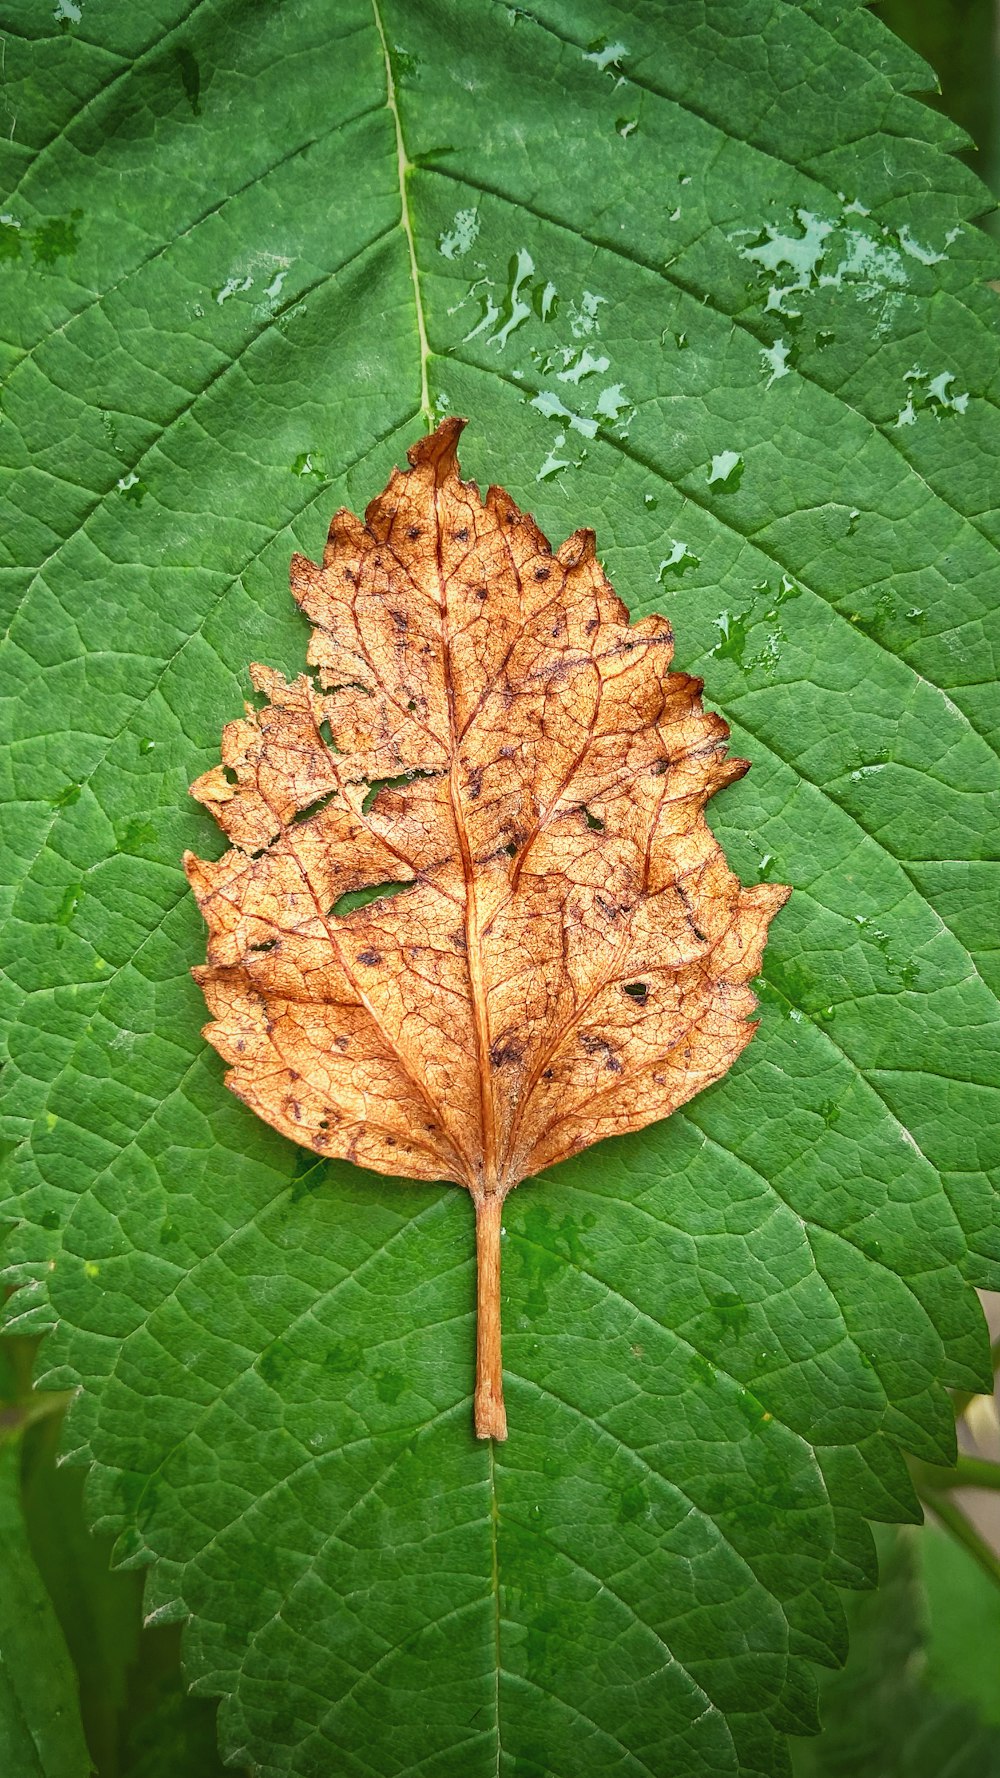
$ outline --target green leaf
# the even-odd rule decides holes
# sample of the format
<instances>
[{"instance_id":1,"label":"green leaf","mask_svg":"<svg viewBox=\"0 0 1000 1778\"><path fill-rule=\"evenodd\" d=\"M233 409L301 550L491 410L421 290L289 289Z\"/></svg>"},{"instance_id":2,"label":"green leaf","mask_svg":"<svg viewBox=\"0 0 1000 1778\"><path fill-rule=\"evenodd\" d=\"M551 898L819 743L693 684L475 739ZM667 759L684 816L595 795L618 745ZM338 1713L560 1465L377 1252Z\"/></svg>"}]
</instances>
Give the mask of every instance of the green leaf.
<instances>
[{"instance_id":1,"label":"green leaf","mask_svg":"<svg viewBox=\"0 0 1000 1778\"><path fill-rule=\"evenodd\" d=\"M58 1619L76 1673L83 1726L94 1767L101 1778L159 1778L159 1774L183 1774L185 1778L221 1778L223 1770L216 1754L215 1711L209 1701L186 1696L181 1675L178 1625L142 1630L142 1576L136 1572L110 1571L108 1541L89 1535L84 1518L82 1471L56 1464L59 1417L51 1414L27 1433L21 1498L31 1552Z\"/></svg>"},{"instance_id":2,"label":"green leaf","mask_svg":"<svg viewBox=\"0 0 1000 1778\"><path fill-rule=\"evenodd\" d=\"M996 1210L996 536L995 256L971 223L985 193L951 153L962 134L911 96L930 73L853 0L495 5L486 0L236 8L220 0L148 10L83 6L12 6L6 45L2 261L5 670L14 745L5 758L5 995L12 1323L46 1338L44 1385L82 1387L66 1436L121 1563L147 1568L146 1613L184 1622L187 1672L199 1692L220 1696L223 1750L269 1774L676 1778L780 1778L787 1734L815 1724L816 1670L844 1652L839 1586L866 1582L875 1569L865 1518L917 1516L901 1449L948 1464L955 1434L945 1389L987 1386L987 1341L972 1286L1000 1278ZM665 1125L597 1150L518 1192L508 1205L504 1285L509 1445L492 1452L471 1439L472 1214L457 1191L404 1185L300 1156L226 1094L189 971L204 943L177 859L213 846L213 825L185 796L248 691L247 660L300 670L305 636L284 587L292 549L316 556L335 506L362 507L431 413L466 412L465 473L502 482L554 539L592 523L611 578L636 615L661 609L755 767L714 816L735 868L797 885L769 949L761 1031L734 1074Z\"/></svg>"},{"instance_id":3,"label":"green leaf","mask_svg":"<svg viewBox=\"0 0 1000 1778\"><path fill-rule=\"evenodd\" d=\"M928 1602L927 1676L934 1689L971 1704L984 1722L1000 1728L1000 1698L997 1693L996 1674L1000 1667L1000 1589L954 1541L936 1528L929 1528L920 1541L921 1569Z\"/></svg>"},{"instance_id":4,"label":"green leaf","mask_svg":"<svg viewBox=\"0 0 1000 1778\"><path fill-rule=\"evenodd\" d=\"M76 1676L56 1615L30 1551L20 1501L20 1433L0 1437L0 1552L2 1556L2 1583L0 1587L0 1768L18 1778L88 1778L93 1770L82 1727Z\"/></svg>"},{"instance_id":5,"label":"green leaf","mask_svg":"<svg viewBox=\"0 0 1000 1778\"><path fill-rule=\"evenodd\" d=\"M180 1662L180 1636L176 1625L146 1631L143 1638L144 1659L133 1675L123 1729L122 1778L209 1778L228 1778L234 1767L222 1765L216 1749L215 1710L207 1699L192 1698L185 1689Z\"/></svg>"},{"instance_id":6,"label":"green leaf","mask_svg":"<svg viewBox=\"0 0 1000 1778\"><path fill-rule=\"evenodd\" d=\"M27 1435L23 1469L22 1506L33 1556L59 1622L76 1674L84 1730L93 1765L102 1778L118 1778L119 1719L126 1703L128 1670L137 1658L141 1620L141 1584L136 1576L109 1573L107 1547L88 1533L83 1514L83 1474L57 1465L55 1457L59 1431L59 1416L50 1416Z\"/></svg>"},{"instance_id":7,"label":"green leaf","mask_svg":"<svg viewBox=\"0 0 1000 1778\"><path fill-rule=\"evenodd\" d=\"M795 1747L794 1778L937 1778L995 1778L1000 1772L1000 1743L987 1715L973 1709L957 1666L945 1682L927 1648L946 1646L955 1661L968 1635L968 1622L952 1617L939 1622L935 1594L944 1575L977 1577L970 1585L978 1592L990 1586L965 1556L938 1531L884 1533L878 1541L882 1579L878 1593L861 1597L850 1607L851 1653L844 1669L823 1681L821 1704L824 1732L817 1741ZM992 1658L993 1699L1000 1642L995 1631L980 1640L980 1649ZM938 1570L938 1580L926 1588L930 1569Z\"/></svg>"}]
</instances>

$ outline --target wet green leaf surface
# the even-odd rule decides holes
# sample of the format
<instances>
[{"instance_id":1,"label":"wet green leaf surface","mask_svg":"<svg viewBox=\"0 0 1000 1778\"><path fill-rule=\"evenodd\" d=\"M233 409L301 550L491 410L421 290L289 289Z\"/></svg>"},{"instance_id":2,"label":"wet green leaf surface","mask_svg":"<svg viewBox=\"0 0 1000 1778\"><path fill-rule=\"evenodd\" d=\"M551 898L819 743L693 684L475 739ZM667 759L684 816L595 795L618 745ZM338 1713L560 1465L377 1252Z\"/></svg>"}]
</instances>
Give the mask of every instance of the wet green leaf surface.
<instances>
[{"instance_id":1,"label":"wet green leaf surface","mask_svg":"<svg viewBox=\"0 0 1000 1778\"><path fill-rule=\"evenodd\" d=\"M9 1268L18 1325L48 1333L42 1366L50 1386L84 1386L67 1434L122 1561L149 1566L146 1608L159 1621L186 1619L187 1672L201 1692L222 1695L222 1747L272 1778L431 1772L435 1778L778 1778L786 1735L815 1722L815 1668L843 1652L836 1587L872 1574L867 1516L914 1516L900 1445L948 1462L954 1433L944 1386L984 1386L987 1342L971 1287L1000 1279L996 1212L996 466L995 257L968 221L984 202L947 121L910 96L928 77L911 55L856 5L395 5L165 6L63 4L8 6L1 249L4 687L15 745L4 760ZM507 1207L504 1305L510 1442L492 1456L471 1438L472 1215L458 1191L399 1184L299 1155L225 1093L189 970L204 942L177 860L214 846L213 824L185 795L248 691L247 660L300 670L306 635L285 588L292 549L316 556L336 505L363 506L421 427L423 407L469 415L464 472L503 483L554 540L592 523L611 579L636 614L661 609L755 769L712 816L735 869L797 886L769 948L761 1031L731 1077L663 1126L595 1151L517 1192ZM407 169L402 210L396 112L386 104L388 52Z\"/></svg>"}]
</instances>

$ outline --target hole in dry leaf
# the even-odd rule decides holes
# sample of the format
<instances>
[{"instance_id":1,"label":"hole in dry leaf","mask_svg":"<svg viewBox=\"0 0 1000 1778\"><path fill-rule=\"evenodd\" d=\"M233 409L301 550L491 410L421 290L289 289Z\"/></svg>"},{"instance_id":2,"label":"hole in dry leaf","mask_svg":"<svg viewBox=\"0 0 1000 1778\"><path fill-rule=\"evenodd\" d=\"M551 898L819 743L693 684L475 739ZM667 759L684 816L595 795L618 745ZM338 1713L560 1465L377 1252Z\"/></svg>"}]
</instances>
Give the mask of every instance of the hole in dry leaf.
<instances>
[{"instance_id":1,"label":"hole in dry leaf","mask_svg":"<svg viewBox=\"0 0 1000 1778\"><path fill-rule=\"evenodd\" d=\"M647 982L634 982L624 985L624 992L634 1000L640 1004L644 1003L647 998L649 990Z\"/></svg>"},{"instance_id":2,"label":"hole in dry leaf","mask_svg":"<svg viewBox=\"0 0 1000 1778\"><path fill-rule=\"evenodd\" d=\"M302 809L295 812L288 823L289 826L299 824L313 817L324 810L337 794L337 786L324 793Z\"/></svg>"},{"instance_id":3,"label":"hole in dry leaf","mask_svg":"<svg viewBox=\"0 0 1000 1778\"><path fill-rule=\"evenodd\" d=\"M341 750L337 746L333 736L332 728L328 718L323 718L318 726L318 732L324 743L331 752L339 754Z\"/></svg>"},{"instance_id":4,"label":"hole in dry leaf","mask_svg":"<svg viewBox=\"0 0 1000 1778\"><path fill-rule=\"evenodd\" d=\"M247 856L252 860L258 859L274 845L280 837L280 831L271 836L265 844L257 848L249 850Z\"/></svg>"},{"instance_id":5,"label":"hole in dry leaf","mask_svg":"<svg viewBox=\"0 0 1000 1778\"><path fill-rule=\"evenodd\" d=\"M251 944L249 950L255 953L263 953L268 952L276 947L278 941L275 937L265 941Z\"/></svg>"},{"instance_id":6,"label":"hole in dry leaf","mask_svg":"<svg viewBox=\"0 0 1000 1778\"><path fill-rule=\"evenodd\" d=\"M390 881L345 892L338 897L328 910L328 916L341 917L369 904L378 899L391 897L415 886L415 880L409 881Z\"/></svg>"},{"instance_id":7,"label":"hole in dry leaf","mask_svg":"<svg viewBox=\"0 0 1000 1778\"><path fill-rule=\"evenodd\" d=\"M362 681L348 681L339 683L328 688L328 696L346 690L355 690L366 696L374 696L374 690Z\"/></svg>"},{"instance_id":8,"label":"hole in dry leaf","mask_svg":"<svg viewBox=\"0 0 1000 1778\"><path fill-rule=\"evenodd\" d=\"M234 768L228 765L224 765L222 769L226 782L231 785L236 785L238 782L238 775Z\"/></svg>"},{"instance_id":9,"label":"hole in dry leaf","mask_svg":"<svg viewBox=\"0 0 1000 1778\"><path fill-rule=\"evenodd\" d=\"M603 832L605 828L605 824L603 819L593 813L588 807L584 807L583 812L585 816L588 828L597 831Z\"/></svg>"},{"instance_id":10,"label":"hole in dry leaf","mask_svg":"<svg viewBox=\"0 0 1000 1778\"><path fill-rule=\"evenodd\" d=\"M511 839L503 848L504 852L512 859L516 857L519 850L519 842L515 839Z\"/></svg>"},{"instance_id":11,"label":"hole in dry leaf","mask_svg":"<svg viewBox=\"0 0 1000 1778\"><path fill-rule=\"evenodd\" d=\"M362 814L368 814L382 790L405 787L418 779L431 779L442 775L440 771L416 768L394 776L371 780L362 803Z\"/></svg>"}]
</instances>

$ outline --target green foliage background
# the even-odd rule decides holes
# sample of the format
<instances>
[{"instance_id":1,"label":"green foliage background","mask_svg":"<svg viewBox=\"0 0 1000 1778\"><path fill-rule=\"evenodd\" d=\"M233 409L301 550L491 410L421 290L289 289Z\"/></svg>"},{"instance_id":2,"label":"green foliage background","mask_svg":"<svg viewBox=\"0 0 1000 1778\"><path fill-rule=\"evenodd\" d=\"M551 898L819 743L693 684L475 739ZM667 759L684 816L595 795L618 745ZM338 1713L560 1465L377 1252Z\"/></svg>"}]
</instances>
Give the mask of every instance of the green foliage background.
<instances>
[{"instance_id":1,"label":"green foliage background","mask_svg":"<svg viewBox=\"0 0 1000 1778\"><path fill-rule=\"evenodd\" d=\"M266 1774L775 1778L788 1769L785 1736L816 1726L816 1665L836 1666L846 1647L839 1588L871 1584L876 1558L865 1520L920 1516L902 1451L947 1464L955 1437L947 1389L989 1386L987 1342L971 1285L996 1285L996 457L995 251L971 223L986 195L953 154L961 132L915 98L928 72L869 12L828 0L379 4L83 6L9 2L4 47L2 408L4 681L11 746L5 762L6 1264L13 1329L44 1339L40 1382L75 1391L64 1449L89 1471L86 1510L145 1581L147 1619L186 1626L184 1659L197 1691L221 1698L222 1751ZM292 549L317 555L334 506L362 507L434 411L468 413L465 472L505 484L554 539L593 523L611 579L636 614L662 609L755 770L714 815L735 868L797 886L768 954L761 1031L733 1076L664 1125L583 1156L510 1200L504 1257L510 1444L485 1450L471 1438L472 1214L455 1190L406 1186L298 1154L225 1094L188 971L204 944L177 858L218 842L186 791L246 693L249 658L299 670L306 636L283 587ZM45 1778L87 1769L79 1740L45 1752L25 1693L16 1702Z\"/></svg>"}]
</instances>

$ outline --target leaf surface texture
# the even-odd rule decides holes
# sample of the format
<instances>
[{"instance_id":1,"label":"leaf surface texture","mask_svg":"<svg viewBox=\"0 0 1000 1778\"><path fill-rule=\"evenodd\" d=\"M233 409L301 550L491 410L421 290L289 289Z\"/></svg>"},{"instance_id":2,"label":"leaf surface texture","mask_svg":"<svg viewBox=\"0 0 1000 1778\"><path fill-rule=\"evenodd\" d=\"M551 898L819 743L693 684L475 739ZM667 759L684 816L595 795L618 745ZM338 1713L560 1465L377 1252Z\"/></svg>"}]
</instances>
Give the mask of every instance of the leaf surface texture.
<instances>
[{"instance_id":1,"label":"leaf surface texture","mask_svg":"<svg viewBox=\"0 0 1000 1778\"><path fill-rule=\"evenodd\" d=\"M700 6L342 5L243 10L208 0L193 8L86 7L65 31L27 4L7 9L2 249L5 694L16 744L5 754L6 1260L17 1324L47 1334L43 1372L53 1386L83 1386L67 1434L121 1559L149 1567L147 1610L184 1619L188 1670L199 1691L220 1696L223 1748L266 1774L503 1778L777 1778L786 1736L814 1722L815 1668L843 1651L838 1586L872 1573L868 1518L915 1514L900 1447L947 1461L952 1433L945 1386L983 1386L987 1347L971 1285L996 1283L996 534L995 255L972 226L983 190L951 154L958 132L914 97L928 72L855 4ZM432 413L474 415L462 467L482 485L499 482L553 539L589 525L634 623L663 612L754 772L713 804L713 826L740 881L795 885L766 957L761 1030L730 1076L660 1124L573 1157L505 1206L506 1385L515 1437L492 1458L466 1426L474 1292L468 1206L451 1187L383 1180L296 1149L222 1090L222 1067L198 1036L200 918L176 865L183 848L208 856L214 828L185 795L247 691L246 661L298 674L306 631L282 587L292 552L317 560L330 512L381 487Z\"/></svg>"}]
</instances>

